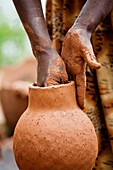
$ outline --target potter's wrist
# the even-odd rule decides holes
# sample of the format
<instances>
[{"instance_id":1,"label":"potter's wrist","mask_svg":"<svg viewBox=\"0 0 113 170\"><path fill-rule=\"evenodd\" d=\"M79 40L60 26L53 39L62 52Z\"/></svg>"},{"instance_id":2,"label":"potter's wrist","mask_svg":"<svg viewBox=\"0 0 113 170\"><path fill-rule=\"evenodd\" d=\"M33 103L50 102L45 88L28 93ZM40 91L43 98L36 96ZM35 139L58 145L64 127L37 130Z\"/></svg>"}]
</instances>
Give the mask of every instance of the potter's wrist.
<instances>
[{"instance_id":1,"label":"potter's wrist","mask_svg":"<svg viewBox=\"0 0 113 170\"><path fill-rule=\"evenodd\" d=\"M86 22L88 23L84 22L81 22L83 21L79 22L78 20L74 23L73 27L76 29L81 29L82 30L91 36L95 28L93 23L89 22L91 23Z\"/></svg>"},{"instance_id":2,"label":"potter's wrist","mask_svg":"<svg viewBox=\"0 0 113 170\"><path fill-rule=\"evenodd\" d=\"M76 28L80 28L87 31L88 33L92 35L92 34L94 31L97 25L96 25L95 21L91 21L91 18L89 22L89 20L87 21L83 21L86 19L82 19L80 18L79 20L79 18L75 21L74 26Z\"/></svg>"},{"instance_id":3,"label":"potter's wrist","mask_svg":"<svg viewBox=\"0 0 113 170\"><path fill-rule=\"evenodd\" d=\"M88 31L87 28L82 25L74 24L71 29L72 29L73 32L77 32L81 35L83 35L83 36L88 38L89 40L91 38L92 34L92 32Z\"/></svg>"},{"instance_id":4,"label":"potter's wrist","mask_svg":"<svg viewBox=\"0 0 113 170\"><path fill-rule=\"evenodd\" d=\"M51 44L48 44L48 46L44 46L43 44L41 45L35 44L32 48L33 53L37 60L41 60L40 59L45 61L47 58L47 60L51 59L55 57L53 47Z\"/></svg>"}]
</instances>

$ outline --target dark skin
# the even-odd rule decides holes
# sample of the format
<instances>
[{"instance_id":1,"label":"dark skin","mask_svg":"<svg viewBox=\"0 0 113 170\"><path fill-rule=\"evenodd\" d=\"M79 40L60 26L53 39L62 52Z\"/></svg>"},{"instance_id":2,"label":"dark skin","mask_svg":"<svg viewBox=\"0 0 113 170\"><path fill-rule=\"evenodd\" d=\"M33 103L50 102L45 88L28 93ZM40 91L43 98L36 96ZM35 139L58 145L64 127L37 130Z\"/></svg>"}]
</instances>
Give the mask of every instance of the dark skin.
<instances>
[{"instance_id":1,"label":"dark skin","mask_svg":"<svg viewBox=\"0 0 113 170\"><path fill-rule=\"evenodd\" d=\"M86 64L95 69L98 69L102 66L96 60L95 54L94 54L92 45L90 40L93 32L98 25L108 14L112 9L113 7L113 0L87 0L74 24L73 25L69 30L65 37L64 42L64 44L62 50L62 57L65 62L67 65L69 71L74 77L76 83L77 91L77 98L80 108L83 109L84 107L84 101L86 86L85 87L86 81Z\"/></svg>"},{"instance_id":2,"label":"dark skin","mask_svg":"<svg viewBox=\"0 0 113 170\"><path fill-rule=\"evenodd\" d=\"M63 61L54 48L50 39L47 29L45 21L42 10L42 8L40 0L13 0L15 6L22 22L25 29L27 33L31 43L33 53L36 58L38 62L37 81L38 86L45 86L61 84L69 82L68 81L68 76L66 71L64 62Z\"/></svg>"},{"instance_id":3,"label":"dark skin","mask_svg":"<svg viewBox=\"0 0 113 170\"><path fill-rule=\"evenodd\" d=\"M113 0L87 0L78 17L74 24L69 30L65 37L62 52L62 56L63 60L61 58L53 47L52 43L49 37L44 18L43 14L40 0L13 0L14 3L21 20L30 40L33 52L38 62L38 70L37 74L38 76L37 81L39 86L46 86L59 84L68 82L68 77L66 71L65 65L62 61L64 60L68 68L68 70L74 77L76 83L77 91L77 100L80 107L82 110L84 107L85 85L85 79L86 63L91 67L97 69L101 66L96 60L91 43L90 39L93 32L97 26L113 8Z\"/></svg>"}]
</instances>

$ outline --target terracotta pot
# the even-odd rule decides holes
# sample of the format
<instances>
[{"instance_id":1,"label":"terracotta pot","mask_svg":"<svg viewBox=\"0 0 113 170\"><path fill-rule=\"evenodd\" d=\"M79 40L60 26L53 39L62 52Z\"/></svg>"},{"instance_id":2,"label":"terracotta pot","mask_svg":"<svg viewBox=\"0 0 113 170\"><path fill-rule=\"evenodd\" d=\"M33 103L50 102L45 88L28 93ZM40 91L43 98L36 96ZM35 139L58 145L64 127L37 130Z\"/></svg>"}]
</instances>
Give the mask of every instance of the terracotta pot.
<instances>
[{"instance_id":1,"label":"terracotta pot","mask_svg":"<svg viewBox=\"0 0 113 170\"><path fill-rule=\"evenodd\" d=\"M3 69L2 74L0 86L0 98L4 115L5 117L6 122L12 132L18 120L21 115L26 109L28 105L28 86L29 82L33 82L36 81L36 62L35 60L31 58L28 58L26 59L20 63L19 63L12 67L13 66L9 66Z\"/></svg>"},{"instance_id":2,"label":"terracotta pot","mask_svg":"<svg viewBox=\"0 0 113 170\"><path fill-rule=\"evenodd\" d=\"M26 109L28 105L28 84L30 83L23 81L16 81L9 85L8 84L3 86L1 91L0 93L0 97L2 106L4 113L5 119L11 131L13 131L17 122L21 115Z\"/></svg>"},{"instance_id":3,"label":"terracotta pot","mask_svg":"<svg viewBox=\"0 0 113 170\"><path fill-rule=\"evenodd\" d=\"M55 86L45 87L39 87L31 85L29 87L29 103L28 108L20 118L15 129L13 140L13 144L15 158L18 166L20 170L90 170L93 168L97 154L98 147L96 134L93 126L91 122L87 116L78 106L76 102L75 91L75 86L73 81L68 84Z\"/></svg>"}]
</instances>

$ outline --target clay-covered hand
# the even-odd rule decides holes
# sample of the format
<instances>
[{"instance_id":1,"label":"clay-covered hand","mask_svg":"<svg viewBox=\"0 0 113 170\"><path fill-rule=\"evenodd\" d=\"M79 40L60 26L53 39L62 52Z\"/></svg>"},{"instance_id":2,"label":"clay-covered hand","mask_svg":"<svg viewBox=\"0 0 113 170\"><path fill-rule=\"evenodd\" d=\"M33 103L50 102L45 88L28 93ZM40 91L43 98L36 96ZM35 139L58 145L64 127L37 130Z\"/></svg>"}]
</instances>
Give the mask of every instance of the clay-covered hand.
<instances>
[{"instance_id":1,"label":"clay-covered hand","mask_svg":"<svg viewBox=\"0 0 113 170\"><path fill-rule=\"evenodd\" d=\"M62 50L62 57L67 66L68 70L68 72L72 74L74 77L77 89L77 100L80 107L82 110L84 107L84 101L86 86L86 75L85 77L86 69L86 64L95 69L101 68L100 67L101 65L96 60L90 40L91 34L86 31L87 30L82 29L74 28L74 25L68 32L65 37L64 40L64 42Z\"/></svg>"},{"instance_id":2,"label":"clay-covered hand","mask_svg":"<svg viewBox=\"0 0 113 170\"><path fill-rule=\"evenodd\" d=\"M38 55L38 77L37 81L39 86L49 86L53 85L64 84L68 82L68 76L66 70L65 64L61 57L58 54L55 50L56 49L52 49L52 50L45 51L47 52L41 55L43 56L39 57Z\"/></svg>"},{"instance_id":3,"label":"clay-covered hand","mask_svg":"<svg viewBox=\"0 0 113 170\"><path fill-rule=\"evenodd\" d=\"M68 76L67 74L65 65L61 57L59 56L58 56L55 58L50 60L50 62L48 72L47 78L45 79L44 86L49 86L53 85L64 84L68 82Z\"/></svg>"}]
</instances>

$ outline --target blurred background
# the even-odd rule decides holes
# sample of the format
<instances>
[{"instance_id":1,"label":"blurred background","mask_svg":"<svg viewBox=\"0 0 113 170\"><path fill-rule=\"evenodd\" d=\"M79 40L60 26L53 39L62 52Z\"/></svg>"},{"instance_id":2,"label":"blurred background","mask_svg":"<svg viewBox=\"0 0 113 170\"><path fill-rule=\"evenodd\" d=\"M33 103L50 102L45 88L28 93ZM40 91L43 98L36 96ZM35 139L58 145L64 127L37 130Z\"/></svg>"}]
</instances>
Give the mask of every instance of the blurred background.
<instances>
[{"instance_id":1,"label":"blurred background","mask_svg":"<svg viewBox=\"0 0 113 170\"><path fill-rule=\"evenodd\" d=\"M28 39L21 23L18 16L14 6L12 0L4 1L5 0L0 0L0 67L2 67L5 65L13 64L16 63L21 60L25 57L32 55L30 45Z\"/></svg>"},{"instance_id":2,"label":"blurred background","mask_svg":"<svg viewBox=\"0 0 113 170\"><path fill-rule=\"evenodd\" d=\"M28 103L28 84L32 82L36 81L36 62L34 57L32 53L30 43L18 15L14 6L12 0L4 1L5 0L0 0L0 170L14 170L18 169L16 166L13 155L12 148L12 137L14 129L15 126L19 118L24 111L27 107ZM45 17L45 12L46 0L42 0L42 4L44 15Z\"/></svg>"},{"instance_id":3,"label":"blurred background","mask_svg":"<svg viewBox=\"0 0 113 170\"><path fill-rule=\"evenodd\" d=\"M5 0L0 0L0 67L11 64L14 64L20 61L24 58L32 55L30 44L27 37L23 27L20 21L15 8L13 4L12 0L4 1ZM45 13L45 0L42 0L43 10L44 8L44 15Z\"/></svg>"}]
</instances>

